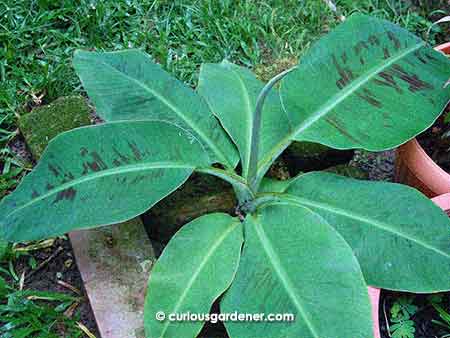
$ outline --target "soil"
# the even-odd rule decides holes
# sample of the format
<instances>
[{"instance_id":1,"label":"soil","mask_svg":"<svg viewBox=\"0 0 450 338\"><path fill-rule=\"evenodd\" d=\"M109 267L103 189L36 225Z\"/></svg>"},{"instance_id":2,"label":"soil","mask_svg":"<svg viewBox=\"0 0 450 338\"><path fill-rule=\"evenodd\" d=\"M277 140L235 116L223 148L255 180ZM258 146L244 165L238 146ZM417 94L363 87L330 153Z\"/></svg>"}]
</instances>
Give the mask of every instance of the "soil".
<instances>
[{"instance_id":1,"label":"soil","mask_svg":"<svg viewBox=\"0 0 450 338\"><path fill-rule=\"evenodd\" d=\"M437 119L433 125L416 138L425 151L433 160L437 164L446 171L450 173L450 122L446 122L445 119L450 115L450 103L445 109L443 114Z\"/></svg>"}]
</instances>

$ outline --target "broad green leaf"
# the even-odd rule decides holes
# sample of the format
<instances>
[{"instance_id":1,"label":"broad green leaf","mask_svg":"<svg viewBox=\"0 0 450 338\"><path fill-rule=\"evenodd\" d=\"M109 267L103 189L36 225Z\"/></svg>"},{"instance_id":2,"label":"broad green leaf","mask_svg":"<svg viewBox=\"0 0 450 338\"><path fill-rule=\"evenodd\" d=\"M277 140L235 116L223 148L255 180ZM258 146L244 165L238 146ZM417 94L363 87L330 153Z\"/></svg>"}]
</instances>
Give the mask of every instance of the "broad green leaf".
<instances>
[{"instance_id":1,"label":"broad green leaf","mask_svg":"<svg viewBox=\"0 0 450 338\"><path fill-rule=\"evenodd\" d=\"M38 239L62 234L72 230L120 222L131 218L143 212L181 185L190 175L196 166L204 166L209 164L209 158L200 143L189 133L169 123L160 121L126 121L76 129L62 134L51 141L39 163L33 171L26 176L15 192L3 199L0 205L0 222L2 237L14 241Z\"/></svg>"},{"instance_id":2,"label":"broad green leaf","mask_svg":"<svg viewBox=\"0 0 450 338\"><path fill-rule=\"evenodd\" d=\"M292 140L316 142L338 149L360 148L375 151L392 148L407 141L430 126L439 115L450 98L450 87L443 88L450 76L450 60L407 31L389 22L360 14L354 14L332 32L323 37L301 58L298 68L287 75L281 82L280 91L282 102L292 126L292 133L286 136L285 140L259 161L260 178L270 164Z\"/></svg>"},{"instance_id":3,"label":"broad green leaf","mask_svg":"<svg viewBox=\"0 0 450 338\"><path fill-rule=\"evenodd\" d=\"M321 172L313 172L298 177L285 191L286 199L308 208L319 214L342 235L353 249L360 264L366 280L369 285L387 289L401 290L413 292L432 292L450 290L450 221L446 214L432 202L416 190L402 185L383 182L370 182L347 178L333 174Z\"/></svg>"},{"instance_id":4,"label":"broad green leaf","mask_svg":"<svg viewBox=\"0 0 450 338\"><path fill-rule=\"evenodd\" d=\"M281 85L282 100L295 130L294 139L299 140L317 142L339 149L360 148L376 151L394 147L413 137L431 125L439 115L450 98L450 88L444 89L444 85L450 76L450 60L407 31L389 22L364 15L357 14L352 16L331 33L320 40L301 60L298 69L286 76Z\"/></svg>"},{"instance_id":5,"label":"broad green leaf","mask_svg":"<svg viewBox=\"0 0 450 338\"><path fill-rule=\"evenodd\" d=\"M79 51L75 52L73 63L85 89L94 103L98 114L107 121L155 119L169 121L174 123L194 134L207 149L210 156L215 162L219 162L233 168L239 159L236 150L223 129L210 111L207 105L197 93L167 73L158 65L153 62L147 54L138 50L129 50L117 52L103 53Z\"/></svg>"},{"instance_id":6,"label":"broad green leaf","mask_svg":"<svg viewBox=\"0 0 450 338\"><path fill-rule=\"evenodd\" d=\"M219 64L203 64L200 71L198 91L206 100L214 113L218 118L237 146L242 160L243 176L247 177L251 148L251 138L254 125L253 117L258 96L264 86L250 70L225 61ZM289 122L280 102L279 96L276 91L272 90L265 102L262 114L260 143L258 152L261 156L269 151L289 133L290 129Z\"/></svg>"},{"instance_id":7,"label":"broad green leaf","mask_svg":"<svg viewBox=\"0 0 450 338\"><path fill-rule=\"evenodd\" d=\"M231 284L238 266L243 238L242 225L238 219L225 214L216 213L203 216L189 223L176 233L163 252L152 271L150 276L144 312L146 337L157 338L173 337L180 338L189 338L196 337L203 325L204 321L170 321L170 314L179 315L188 313L201 314L209 313L212 304ZM167 318L161 322L156 319L156 314L162 311Z\"/></svg>"},{"instance_id":8,"label":"broad green leaf","mask_svg":"<svg viewBox=\"0 0 450 338\"><path fill-rule=\"evenodd\" d=\"M295 315L295 322L224 322L231 337L246 338L260 337L283 338L332 338L341 337L364 338L372 337L371 312L367 288L357 261L348 245L342 238L323 218L303 207L287 203L272 203L259 208L256 214L247 216L244 226L245 241L238 271L232 285L221 300L221 312L228 313L234 312L256 314L291 313Z\"/></svg>"},{"instance_id":9,"label":"broad green leaf","mask_svg":"<svg viewBox=\"0 0 450 338\"><path fill-rule=\"evenodd\" d=\"M289 185L291 183L292 179L282 180L274 179L266 177L265 176L262 180L258 190L259 193L270 193L270 192L274 193L283 192Z\"/></svg>"}]
</instances>

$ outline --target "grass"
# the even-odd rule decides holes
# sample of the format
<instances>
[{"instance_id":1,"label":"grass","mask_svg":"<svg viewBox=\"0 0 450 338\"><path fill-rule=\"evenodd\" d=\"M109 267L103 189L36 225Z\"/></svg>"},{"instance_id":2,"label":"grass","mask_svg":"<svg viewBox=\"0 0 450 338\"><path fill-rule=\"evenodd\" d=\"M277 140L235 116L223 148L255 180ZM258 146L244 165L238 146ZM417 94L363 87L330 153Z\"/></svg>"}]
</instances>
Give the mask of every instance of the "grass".
<instances>
[{"instance_id":1,"label":"grass","mask_svg":"<svg viewBox=\"0 0 450 338\"><path fill-rule=\"evenodd\" d=\"M18 246L0 242L0 261L2 265L0 269L0 338L24 338L28 337L45 338L69 337L73 338L84 337L83 325L79 323L79 315L76 311L77 306L82 300L78 295L74 296L59 292L39 291L24 288L25 281L38 267L37 262L31 252L39 247L48 246L49 240L27 246ZM17 274L14 265L19 260L26 263L27 274Z\"/></svg>"},{"instance_id":2,"label":"grass","mask_svg":"<svg viewBox=\"0 0 450 338\"><path fill-rule=\"evenodd\" d=\"M0 198L17 184L29 165L24 163L13 154L8 145L18 133L17 124L18 117L43 104L47 104L60 97L84 92L70 64L74 49L118 50L129 48L138 48L146 51L168 71L192 86L196 84L199 66L203 62L218 62L225 58L229 60L249 67L266 66L276 71L280 60L291 60L300 56L312 42L339 23L337 16L321 0L175 0L2 0L0 7ZM433 45L445 36L439 27L434 27L428 37L426 33L432 22L444 14L445 1L429 0L406 1L392 0L337 0L339 14L348 15L356 10L392 20L427 39ZM29 299L29 295L17 290L17 286L4 287L0 278L1 298L15 306L7 311L9 305L1 304L0 309L0 323L7 318L12 323L23 318L33 318L38 325L46 328L59 320L58 314L45 305ZM5 328L0 325L0 337L10 337L1 329ZM21 337L16 332L13 337Z\"/></svg>"}]
</instances>

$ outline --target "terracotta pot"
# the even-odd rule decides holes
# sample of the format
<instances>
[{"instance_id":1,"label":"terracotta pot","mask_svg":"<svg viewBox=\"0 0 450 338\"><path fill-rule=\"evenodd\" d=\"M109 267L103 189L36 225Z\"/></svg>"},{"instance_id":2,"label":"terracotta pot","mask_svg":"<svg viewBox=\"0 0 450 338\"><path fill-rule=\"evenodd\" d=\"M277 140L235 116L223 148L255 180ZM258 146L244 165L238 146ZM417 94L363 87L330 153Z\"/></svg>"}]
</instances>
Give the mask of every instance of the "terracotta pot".
<instances>
[{"instance_id":1,"label":"terracotta pot","mask_svg":"<svg viewBox=\"0 0 450 338\"><path fill-rule=\"evenodd\" d=\"M398 148L397 151L395 177L396 182L406 184L416 188L430 198L450 192L450 175L436 164L426 153L415 138ZM436 49L450 55L450 42L437 46Z\"/></svg>"},{"instance_id":2,"label":"terracotta pot","mask_svg":"<svg viewBox=\"0 0 450 338\"><path fill-rule=\"evenodd\" d=\"M379 323L379 303L381 290L377 288L369 287L368 290L371 303L372 307L372 316L374 328L374 338L381 338L380 332ZM450 193L447 193L436 197L431 200L436 204L442 209L449 215L450 213Z\"/></svg>"}]
</instances>

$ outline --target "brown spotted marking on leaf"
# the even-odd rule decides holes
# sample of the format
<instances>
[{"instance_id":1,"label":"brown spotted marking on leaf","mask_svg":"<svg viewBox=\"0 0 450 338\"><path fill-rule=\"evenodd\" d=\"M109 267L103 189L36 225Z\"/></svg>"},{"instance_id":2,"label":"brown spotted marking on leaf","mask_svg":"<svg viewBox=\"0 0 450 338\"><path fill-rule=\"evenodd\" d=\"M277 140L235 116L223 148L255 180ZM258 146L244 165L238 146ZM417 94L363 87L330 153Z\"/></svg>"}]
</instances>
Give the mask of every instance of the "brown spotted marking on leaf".
<instances>
[{"instance_id":1,"label":"brown spotted marking on leaf","mask_svg":"<svg viewBox=\"0 0 450 338\"><path fill-rule=\"evenodd\" d=\"M116 168L117 167L121 166L121 162L119 160L115 159L113 160L113 164Z\"/></svg>"},{"instance_id":2,"label":"brown spotted marking on leaf","mask_svg":"<svg viewBox=\"0 0 450 338\"><path fill-rule=\"evenodd\" d=\"M84 147L80 148L80 155L82 156L86 156L88 153L88 149Z\"/></svg>"},{"instance_id":3,"label":"brown spotted marking on leaf","mask_svg":"<svg viewBox=\"0 0 450 338\"><path fill-rule=\"evenodd\" d=\"M115 159L116 163L121 163L121 165L128 164L130 163L130 159L126 156L119 152L117 148L115 147L113 147L113 151L118 158Z\"/></svg>"},{"instance_id":4,"label":"brown spotted marking on leaf","mask_svg":"<svg viewBox=\"0 0 450 338\"><path fill-rule=\"evenodd\" d=\"M127 177L123 176L124 177L116 177L116 182L120 184L125 184L127 180Z\"/></svg>"},{"instance_id":5,"label":"brown spotted marking on leaf","mask_svg":"<svg viewBox=\"0 0 450 338\"><path fill-rule=\"evenodd\" d=\"M58 192L56 197L54 201L53 200L53 204L55 204L63 200L73 201L75 197L77 192L74 188L70 187L70 188L62 190L63 191Z\"/></svg>"},{"instance_id":6,"label":"brown spotted marking on leaf","mask_svg":"<svg viewBox=\"0 0 450 338\"><path fill-rule=\"evenodd\" d=\"M390 53L388 48L387 47L383 47L383 52L384 56L383 54L384 59L389 59L390 57Z\"/></svg>"},{"instance_id":7,"label":"brown spotted marking on leaf","mask_svg":"<svg viewBox=\"0 0 450 338\"><path fill-rule=\"evenodd\" d=\"M397 83L394 78L391 74L385 71L383 71L378 74L378 76L382 79L375 79L373 80L375 84L384 86L388 86L393 88L400 94L403 92L401 88Z\"/></svg>"},{"instance_id":8,"label":"brown spotted marking on leaf","mask_svg":"<svg viewBox=\"0 0 450 338\"><path fill-rule=\"evenodd\" d=\"M94 151L90 153L92 160L93 161L85 161L83 164L83 170L82 175L86 175L89 171L89 169L94 172L96 172L108 169L108 167L101 157L97 152Z\"/></svg>"},{"instance_id":9,"label":"brown spotted marking on leaf","mask_svg":"<svg viewBox=\"0 0 450 338\"><path fill-rule=\"evenodd\" d=\"M425 53L424 55L428 60L433 61L438 61L437 58L436 58L432 55L428 53Z\"/></svg>"},{"instance_id":10,"label":"brown spotted marking on leaf","mask_svg":"<svg viewBox=\"0 0 450 338\"><path fill-rule=\"evenodd\" d=\"M363 65L365 64L364 58L362 57L360 57L359 60L360 64Z\"/></svg>"},{"instance_id":11,"label":"brown spotted marking on leaf","mask_svg":"<svg viewBox=\"0 0 450 338\"><path fill-rule=\"evenodd\" d=\"M334 54L332 57L334 65L340 77L336 82L336 86L340 89L344 88L347 85L351 82L354 78L353 72L348 68L342 67L338 62ZM382 107L382 103L378 100L377 100L375 96L371 91L367 89L363 89L361 94L361 92L356 93L357 96L366 101L370 104L378 108Z\"/></svg>"},{"instance_id":12,"label":"brown spotted marking on leaf","mask_svg":"<svg viewBox=\"0 0 450 338\"><path fill-rule=\"evenodd\" d=\"M399 50L401 47L401 43L400 41L392 31L387 31L387 35L389 39L393 44L396 50Z\"/></svg>"},{"instance_id":13,"label":"brown spotted marking on leaf","mask_svg":"<svg viewBox=\"0 0 450 338\"><path fill-rule=\"evenodd\" d=\"M373 45L371 46L373 46L377 45L376 46L380 45L380 41L376 35L370 35L368 39L369 44Z\"/></svg>"},{"instance_id":14,"label":"brown spotted marking on leaf","mask_svg":"<svg viewBox=\"0 0 450 338\"><path fill-rule=\"evenodd\" d=\"M347 63L348 58L346 53L345 51L341 54L341 58L343 63Z\"/></svg>"},{"instance_id":15,"label":"brown spotted marking on leaf","mask_svg":"<svg viewBox=\"0 0 450 338\"><path fill-rule=\"evenodd\" d=\"M75 179L74 175L70 172L65 172L63 178L62 183L66 183Z\"/></svg>"},{"instance_id":16,"label":"brown spotted marking on leaf","mask_svg":"<svg viewBox=\"0 0 450 338\"><path fill-rule=\"evenodd\" d=\"M352 72L350 69L342 67L338 62L334 54L333 53L332 57L334 65L340 77L336 82L337 87L340 89L344 88L354 77Z\"/></svg>"},{"instance_id":17,"label":"brown spotted marking on leaf","mask_svg":"<svg viewBox=\"0 0 450 338\"><path fill-rule=\"evenodd\" d=\"M383 119L383 126L386 128L391 128L393 127L391 123L391 121L390 114L386 112L384 112L382 113Z\"/></svg>"},{"instance_id":18,"label":"brown spotted marking on leaf","mask_svg":"<svg viewBox=\"0 0 450 338\"><path fill-rule=\"evenodd\" d=\"M53 185L49 183L47 183L46 187L47 191L49 191L53 189L54 189L54 185Z\"/></svg>"},{"instance_id":19,"label":"brown spotted marking on leaf","mask_svg":"<svg viewBox=\"0 0 450 338\"><path fill-rule=\"evenodd\" d=\"M368 50L369 48L368 44L364 41L360 41L353 47L354 49L354 51L358 56L363 48Z\"/></svg>"},{"instance_id":20,"label":"brown spotted marking on leaf","mask_svg":"<svg viewBox=\"0 0 450 338\"><path fill-rule=\"evenodd\" d=\"M361 92L357 92L356 95L370 104L375 107L380 108L382 107L382 104L369 89L365 88L363 89L362 90L362 94Z\"/></svg>"},{"instance_id":21,"label":"brown spotted marking on leaf","mask_svg":"<svg viewBox=\"0 0 450 338\"><path fill-rule=\"evenodd\" d=\"M142 160L142 155L139 149L135 143L133 142L128 142L128 146L129 146L133 153L133 155L136 161L138 161Z\"/></svg>"},{"instance_id":22,"label":"brown spotted marking on leaf","mask_svg":"<svg viewBox=\"0 0 450 338\"><path fill-rule=\"evenodd\" d=\"M420 54L419 50L417 50L413 53L416 58L423 64L427 64L429 62Z\"/></svg>"},{"instance_id":23,"label":"brown spotted marking on leaf","mask_svg":"<svg viewBox=\"0 0 450 338\"><path fill-rule=\"evenodd\" d=\"M419 77L415 74L408 73L403 67L397 64L395 64L391 67L390 71L392 75L397 77L409 84L409 85L408 89L412 92L414 92L427 89L434 89L434 86L418 78Z\"/></svg>"},{"instance_id":24,"label":"brown spotted marking on leaf","mask_svg":"<svg viewBox=\"0 0 450 338\"><path fill-rule=\"evenodd\" d=\"M33 189L31 196L32 199L37 198L41 195L37 192L37 191Z\"/></svg>"},{"instance_id":25,"label":"brown spotted marking on leaf","mask_svg":"<svg viewBox=\"0 0 450 338\"><path fill-rule=\"evenodd\" d=\"M359 141L355 139L352 135L348 133L344 127L340 125L340 124L336 117L331 116L327 116L325 119L327 122L335 128L342 134L351 140L356 143L359 143Z\"/></svg>"},{"instance_id":26,"label":"brown spotted marking on leaf","mask_svg":"<svg viewBox=\"0 0 450 338\"><path fill-rule=\"evenodd\" d=\"M49 169L55 177L58 177L60 175L59 171L54 165L50 164L48 164L48 167Z\"/></svg>"}]
</instances>

